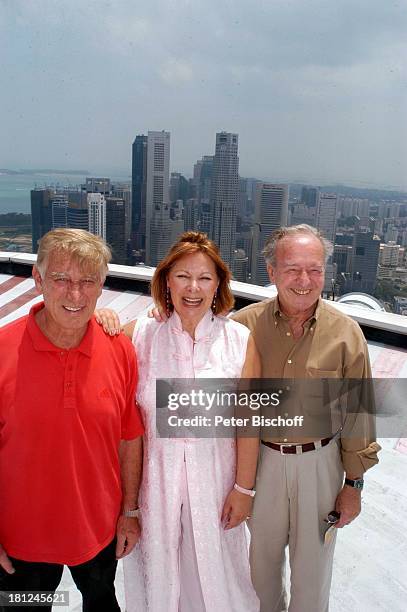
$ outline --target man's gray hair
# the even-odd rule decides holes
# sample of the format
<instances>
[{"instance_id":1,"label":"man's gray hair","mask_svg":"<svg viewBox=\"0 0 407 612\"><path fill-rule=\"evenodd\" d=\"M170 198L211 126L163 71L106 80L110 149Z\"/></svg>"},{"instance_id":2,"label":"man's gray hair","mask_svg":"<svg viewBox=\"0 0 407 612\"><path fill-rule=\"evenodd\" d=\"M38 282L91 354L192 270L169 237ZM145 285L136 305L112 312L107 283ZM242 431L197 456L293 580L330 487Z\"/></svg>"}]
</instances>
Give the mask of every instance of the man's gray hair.
<instances>
[{"instance_id":1,"label":"man's gray hair","mask_svg":"<svg viewBox=\"0 0 407 612\"><path fill-rule=\"evenodd\" d=\"M104 282L108 268L108 264L111 259L111 251L102 238L82 229L64 228L58 228L48 232L40 239L39 243L36 266L42 278L44 278L48 263L49 255L54 255L66 257L75 261L81 269L88 271L90 270L99 276L101 281Z\"/></svg>"},{"instance_id":2,"label":"man's gray hair","mask_svg":"<svg viewBox=\"0 0 407 612\"><path fill-rule=\"evenodd\" d=\"M315 228L306 224L297 225L286 227L282 227L274 231L268 239L262 252L265 258L266 263L275 266L276 261L275 259L276 249L279 242L286 237L300 235L310 235L318 239L321 243L324 252L325 264L333 252L333 244L328 240Z\"/></svg>"}]
</instances>

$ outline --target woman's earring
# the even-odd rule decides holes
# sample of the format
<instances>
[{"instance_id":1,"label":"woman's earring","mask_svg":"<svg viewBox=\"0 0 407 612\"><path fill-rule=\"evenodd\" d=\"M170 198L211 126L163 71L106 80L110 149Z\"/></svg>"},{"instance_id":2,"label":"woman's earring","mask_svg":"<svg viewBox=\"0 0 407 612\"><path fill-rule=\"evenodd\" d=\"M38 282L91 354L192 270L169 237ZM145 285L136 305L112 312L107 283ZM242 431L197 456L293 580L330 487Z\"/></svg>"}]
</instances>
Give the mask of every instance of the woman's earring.
<instances>
[{"instance_id":1,"label":"woman's earring","mask_svg":"<svg viewBox=\"0 0 407 612\"><path fill-rule=\"evenodd\" d=\"M171 304L171 300L169 287L167 285L166 294L166 315L168 319L171 315L171 311L170 308Z\"/></svg>"},{"instance_id":2,"label":"woman's earring","mask_svg":"<svg viewBox=\"0 0 407 612\"><path fill-rule=\"evenodd\" d=\"M213 298L211 306L212 314L211 320L214 321L214 316L216 313L216 306L217 290L216 290Z\"/></svg>"}]
</instances>

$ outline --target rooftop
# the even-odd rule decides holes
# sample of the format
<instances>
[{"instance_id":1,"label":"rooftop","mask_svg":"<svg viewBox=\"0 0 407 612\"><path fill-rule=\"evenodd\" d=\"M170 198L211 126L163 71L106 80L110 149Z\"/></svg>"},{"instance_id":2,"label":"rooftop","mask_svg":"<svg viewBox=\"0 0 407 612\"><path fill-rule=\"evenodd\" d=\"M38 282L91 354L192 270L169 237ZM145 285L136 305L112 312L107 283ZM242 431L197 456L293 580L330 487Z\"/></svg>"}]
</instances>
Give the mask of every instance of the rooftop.
<instances>
[{"instance_id":1,"label":"rooftop","mask_svg":"<svg viewBox=\"0 0 407 612\"><path fill-rule=\"evenodd\" d=\"M339 534L334 569L331 602L331 612L341 612L346 609L350 612L404 612L407 598L407 537L402 517L407 516L407 488L405 478L407 466L407 439L401 437L405 432L400 432L400 439L388 438L378 440L383 447L379 465L367 473L362 515ZM333 302L336 307L358 321L367 339L374 376L380 378L407 378L407 317L370 309L363 305ZM98 302L98 306L109 306L117 311L123 323L146 313L152 302L148 290L154 268L111 265L104 289ZM41 300L35 289L30 273L36 255L0 252L0 326L28 313L31 305ZM231 282L237 308L275 295L275 288ZM61 588L69 589L71 600L70 611L80 611L80 596L74 587L69 573L65 572ZM122 568L119 566L117 581L118 596L124 611Z\"/></svg>"}]
</instances>

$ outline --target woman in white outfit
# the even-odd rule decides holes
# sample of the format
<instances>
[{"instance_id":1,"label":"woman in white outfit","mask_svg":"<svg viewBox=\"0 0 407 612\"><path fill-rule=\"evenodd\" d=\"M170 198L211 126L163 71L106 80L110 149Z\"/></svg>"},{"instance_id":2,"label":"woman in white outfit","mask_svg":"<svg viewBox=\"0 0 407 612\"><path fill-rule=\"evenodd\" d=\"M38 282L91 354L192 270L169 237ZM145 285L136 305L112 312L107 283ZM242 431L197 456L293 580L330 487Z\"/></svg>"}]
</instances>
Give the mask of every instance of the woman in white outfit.
<instances>
[{"instance_id":1,"label":"woman in white outfit","mask_svg":"<svg viewBox=\"0 0 407 612\"><path fill-rule=\"evenodd\" d=\"M156 378L247 378L259 376L259 359L254 342L247 328L221 315L233 306L233 298L229 287L230 271L220 257L217 247L203 233L186 232L170 250L167 256L158 266L152 279L152 294L155 302L168 316L162 324L151 318L140 319L125 326L125 331L132 339L137 353L139 376L137 399L141 409L146 430L144 449L143 477L139 500L142 529L141 539L135 550L124 560L126 612L255 612L259 610L259 603L250 579L246 534L244 522L251 513L259 440L251 438L202 438L188 439L160 438L156 437L155 392Z\"/></svg>"}]
</instances>

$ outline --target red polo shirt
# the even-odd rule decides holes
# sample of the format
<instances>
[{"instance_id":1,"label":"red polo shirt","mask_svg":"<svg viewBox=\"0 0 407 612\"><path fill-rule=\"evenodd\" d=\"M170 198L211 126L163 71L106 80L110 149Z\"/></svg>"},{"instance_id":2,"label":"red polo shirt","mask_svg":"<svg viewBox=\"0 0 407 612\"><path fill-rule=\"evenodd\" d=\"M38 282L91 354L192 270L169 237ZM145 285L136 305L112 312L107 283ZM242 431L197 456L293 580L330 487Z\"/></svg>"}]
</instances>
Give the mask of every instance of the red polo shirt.
<instances>
[{"instance_id":1,"label":"red polo shirt","mask_svg":"<svg viewBox=\"0 0 407 612\"><path fill-rule=\"evenodd\" d=\"M134 399L137 375L134 347L123 334L113 337L106 335L94 320L90 321L85 336L78 347L66 350L54 346L42 333L36 323L34 315L44 304L38 304L32 308L29 315L0 329L0 542L10 556L28 561L46 562L76 565L91 559L113 539L121 504L121 485L118 449L121 440L134 439L144 432Z\"/></svg>"}]
</instances>

